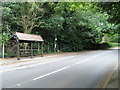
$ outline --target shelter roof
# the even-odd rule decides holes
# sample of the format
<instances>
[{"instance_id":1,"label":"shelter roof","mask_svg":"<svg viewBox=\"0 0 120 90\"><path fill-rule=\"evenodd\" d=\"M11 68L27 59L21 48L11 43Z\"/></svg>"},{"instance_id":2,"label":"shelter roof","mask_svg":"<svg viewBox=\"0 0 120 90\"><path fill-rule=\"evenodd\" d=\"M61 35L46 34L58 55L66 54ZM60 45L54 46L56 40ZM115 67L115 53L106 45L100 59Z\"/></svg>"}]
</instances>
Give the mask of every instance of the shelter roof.
<instances>
[{"instance_id":1,"label":"shelter roof","mask_svg":"<svg viewBox=\"0 0 120 90\"><path fill-rule=\"evenodd\" d=\"M17 35L18 40L27 41L44 41L40 35L27 34L18 32L16 32L16 37Z\"/></svg>"}]
</instances>

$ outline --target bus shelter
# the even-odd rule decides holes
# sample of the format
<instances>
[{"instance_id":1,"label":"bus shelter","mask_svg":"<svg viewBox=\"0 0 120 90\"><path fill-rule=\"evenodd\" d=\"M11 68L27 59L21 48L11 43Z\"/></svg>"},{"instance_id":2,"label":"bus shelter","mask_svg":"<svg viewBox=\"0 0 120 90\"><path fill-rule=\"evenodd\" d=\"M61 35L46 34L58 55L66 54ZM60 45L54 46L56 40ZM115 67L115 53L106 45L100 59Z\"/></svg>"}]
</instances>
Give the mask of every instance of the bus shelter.
<instances>
[{"instance_id":1,"label":"bus shelter","mask_svg":"<svg viewBox=\"0 0 120 90\"><path fill-rule=\"evenodd\" d=\"M16 50L17 48L16 52L17 60L19 60L22 52L26 50L24 49L20 49L20 45L21 43L25 44L26 42L26 45L30 44L30 45L29 53L32 59L33 56L33 52L34 48L33 50L33 44L36 43L37 43L37 47L39 47L37 49L39 50L41 46L41 56L43 56L43 41L44 41L40 35L27 34L18 32L17 32L13 35L12 39L16 40L16 46L17 46ZM21 52L21 50L22 50L22 51Z\"/></svg>"}]
</instances>

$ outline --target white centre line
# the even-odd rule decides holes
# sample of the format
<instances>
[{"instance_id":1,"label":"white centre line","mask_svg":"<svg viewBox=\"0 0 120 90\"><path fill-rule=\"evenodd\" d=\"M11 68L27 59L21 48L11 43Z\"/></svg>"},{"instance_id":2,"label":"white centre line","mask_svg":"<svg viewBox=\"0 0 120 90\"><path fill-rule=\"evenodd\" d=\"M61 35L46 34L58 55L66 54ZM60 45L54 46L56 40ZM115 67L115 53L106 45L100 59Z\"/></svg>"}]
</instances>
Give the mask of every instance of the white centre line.
<instances>
[{"instance_id":1,"label":"white centre line","mask_svg":"<svg viewBox=\"0 0 120 90\"><path fill-rule=\"evenodd\" d=\"M111 51L107 51L109 52L105 52L103 53L92 57L78 62L75 64L79 64L85 62L94 58L100 56L104 54L106 54L110 52L113 52Z\"/></svg>"},{"instance_id":2,"label":"white centre line","mask_svg":"<svg viewBox=\"0 0 120 90\"><path fill-rule=\"evenodd\" d=\"M6 72L10 71L23 69L27 68L32 67L43 64L55 62L59 61L70 58L75 57L77 55L73 56L70 56L59 59L58 60L48 61L41 63L36 63L38 64L34 63L35 64L31 65L20 67L14 68L5 70L1 70L1 72ZM112 51L107 51L109 52L105 52L99 55L94 56L91 58L87 59L83 61L81 61L75 64L78 64L86 61L101 55L111 52L114 52Z\"/></svg>"},{"instance_id":3,"label":"white centre line","mask_svg":"<svg viewBox=\"0 0 120 90\"><path fill-rule=\"evenodd\" d=\"M20 86L22 84L17 84L17 86Z\"/></svg>"},{"instance_id":4,"label":"white centre line","mask_svg":"<svg viewBox=\"0 0 120 90\"><path fill-rule=\"evenodd\" d=\"M67 66L65 67L52 72L38 77L33 79L33 80L37 80L50 75L61 71L66 69L72 66Z\"/></svg>"},{"instance_id":5,"label":"white centre line","mask_svg":"<svg viewBox=\"0 0 120 90\"><path fill-rule=\"evenodd\" d=\"M61 71L66 69L72 66L67 66L63 68L57 70L44 75L38 77L33 79L33 80L37 80L50 75ZM76 63L77 64L79 64L87 61L91 59L102 55L107 53L109 52L105 52L105 53L100 54L92 57L84 60ZM74 57L75 56L70 56L70 57ZM65 57L68 58L69 58L69 57Z\"/></svg>"},{"instance_id":6,"label":"white centre line","mask_svg":"<svg viewBox=\"0 0 120 90\"><path fill-rule=\"evenodd\" d=\"M115 67L116 70L118 67L118 63Z\"/></svg>"}]
</instances>

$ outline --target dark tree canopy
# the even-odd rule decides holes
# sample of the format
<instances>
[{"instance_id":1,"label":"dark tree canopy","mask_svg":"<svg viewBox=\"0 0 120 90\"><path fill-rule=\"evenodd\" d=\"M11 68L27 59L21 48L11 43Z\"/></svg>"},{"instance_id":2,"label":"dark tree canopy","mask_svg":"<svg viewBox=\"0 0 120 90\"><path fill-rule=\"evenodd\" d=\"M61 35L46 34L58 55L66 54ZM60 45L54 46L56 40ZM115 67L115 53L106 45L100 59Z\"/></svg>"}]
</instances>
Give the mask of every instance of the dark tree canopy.
<instances>
[{"instance_id":1,"label":"dark tree canopy","mask_svg":"<svg viewBox=\"0 0 120 90\"><path fill-rule=\"evenodd\" d=\"M53 51L55 42L57 46L57 50L62 51L78 51L88 49L93 49L98 47L97 45L105 42L103 39L104 36L109 36L110 39L109 42L117 42L118 40L118 34L120 27L120 23L119 25L120 19L120 9L119 5L120 3L108 3L104 2L99 3L95 2L71 2L73 3L67 2L38 2L34 3L25 2L21 3L5 3L2 8L3 10L2 21L3 19L3 42L5 42L10 38L8 37L9 31L16 32L20 32L36 34L41 35L45 41L44 44L44 48L48 48L49 46L49 51Z\"/></svg>"}]
</instances>

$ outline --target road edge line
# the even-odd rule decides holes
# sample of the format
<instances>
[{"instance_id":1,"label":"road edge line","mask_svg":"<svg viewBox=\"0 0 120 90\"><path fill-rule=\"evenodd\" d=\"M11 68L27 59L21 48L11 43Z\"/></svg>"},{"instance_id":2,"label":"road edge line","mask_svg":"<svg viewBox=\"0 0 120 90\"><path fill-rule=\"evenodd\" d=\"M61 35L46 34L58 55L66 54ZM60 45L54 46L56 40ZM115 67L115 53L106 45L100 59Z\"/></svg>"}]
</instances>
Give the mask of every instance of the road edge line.
<instances>
[{"instance_id":1,"label":"road edge line","mask_svg":"<svg viewBox=\"0 0 120 90\"><path fill-rule=\"evenodd\" d=\"M108 74L106 79L104 80L103 81L100 85L99 88L107 88L107 86L109 83L112 77L114 72L118 65L118 64L114 66L112 71Z\"/></svg>"}]
</instances>

